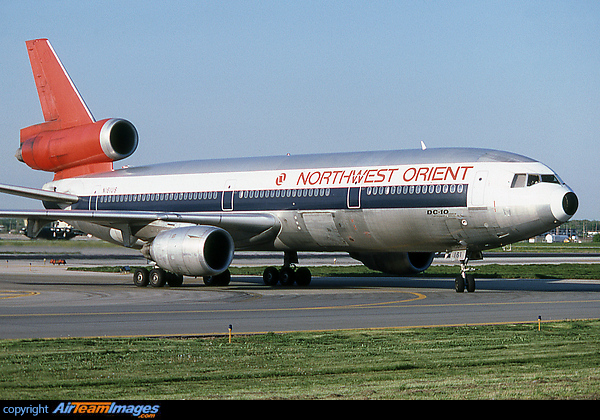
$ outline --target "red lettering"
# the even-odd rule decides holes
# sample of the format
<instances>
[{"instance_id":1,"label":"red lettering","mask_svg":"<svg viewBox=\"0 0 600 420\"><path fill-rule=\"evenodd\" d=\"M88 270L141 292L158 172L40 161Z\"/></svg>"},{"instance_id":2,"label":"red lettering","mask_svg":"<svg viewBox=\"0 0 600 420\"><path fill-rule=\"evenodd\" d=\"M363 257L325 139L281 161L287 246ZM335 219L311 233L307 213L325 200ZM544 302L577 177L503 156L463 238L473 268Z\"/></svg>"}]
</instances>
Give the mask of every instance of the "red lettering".
<instances>
[{"instance_id":1,"label":"red lettering","mask_svg":"<svg viewBox=\"0 0 600 420\"><path fill-rule=\"evenodd\" d=\"M427 180L427 176L429 169L430 168L425 167L421 167L417 172L415 179L417 182L420 176L424 177L423 178L423 182Z\"/></svg>"},{"instance_id":2,"label":"red lettering","mask_svg":"<svg viewBox=\"0 0 600 420\"><path fill-rule=\"evenodd\" d=\"M364 181L366 183L372 183L375 181L368 179L372 176L371 172L375 171L372 169L370 169L366 171Z\"/></svg>"},{"instance_id":3,"label":"red lettering","mask_svg":"<svg viewBox=\"0 0 600 420\"><path fill-rule=\"evenodd\" d=\"M403 175L403 178L405 182L409 182L415 178L417 172L416 168L411 167L406 170ZM409 174L408 176L406 175Z\"/></svg>"},{"instance_id":4,"label":"red lettering","mask_svg":"<svg viewBox=\"0 0 600 420\"><path fill-rule=\"evenodd\" d=\"M460 167L457 167L455 172L452 172L452 168L447 166L445 175L444 180L448 180L448 174L455 181L458 174L458 171Z\"/></svg>"},{"instance_id":5,"label":"red lettering","mask_svg":"<svg viewBox=\"0 0 600 420\"><path fill-rule=\"evenodd\" d=\"M391 169L387 170L391 173L390 174L388 178L388 182L390 182L392 177L393 173L398 170L397 168L395 169Z\"/></svg>"},{"instance_id":6,"label":"red lettering","mask_svg":"<svg viewBox=\"0 0 600 420\"><path fill-rule=\"evenodd\" d=\"M345 170L309 171L300 173L297 180L296 185L331 185L391 182L393 174L400 169L376 168L375 169ZM416 168L410 168L405 171L403 177L406 182L417 179L422 176L424 181L427 177L429 169L425 167L419 168L418 173ZM277 180L279 186L285 178L284 173Z\"/></svg>"},{"instance_id":7,"label":"red lettering","mask_svg":"<svg viewBox=\"0 0 600 420\"><path fill-rule=\"evenodd\" d=\"M343 171L339 171L333 171L334 177L332 184L335 184L338 177L338 175L343 174ZM339 181L336 182L341 183L341 177Z\"/></svg>"},{"instance_id":8,"label":"red lettering","mask_svg":"<svg viewBox=\"0 0 600 420\"><path fill-rule=\"evenodd\" d=\"M432 180L435 181L441 181L445 180L444 173L444 169L447 169L444 167L437 167L431 172L433 173Z\"/></svg>"},{"instance_id":9,"label":"red lettering","mask_svg":"<svg viewBox=\"0 0 600 420\"><path fill-rule=\"evenodd\" d=\"M317 171L314 171L310 176L308 180L310 185L320 184L321 177L321 173ZM316 175L316 178L313 176Z\"/></svg>"},{"instance_id":10,"label":"red lettering","mask_svg":"<svg viewBox=\"0 0 600 420\"><path fill-rule=\"evenodd\" d=\"M321 183L329 184L329 180L332 174L332 172L330 171L324 171L321 178Z\"/></svg>"},{"instance_id":11,"label":"red lettering","mask_svg":"<svg viewBox=\"0 0 600 420\"><path fill-rule=\"evenodd\" d=\"M454 168L450 166L440 166L436 167L410 167L403 172L403 180L406 182L448 181L453 180L465 180L467 175L468 170L473 168L473 166L457 166ZM387 178L388 182L391 181L392 174L398 169L381 169L377 171L377 175L381 177L385 171L390 171L390 175ZM373 182L381 182L385 180L377 180Z\"/></svg>"},{"instance_id":12,"label":"red lettering","mask_svg":"<svg viewBox=\"0 0 600 420\"><path fill-rule=\"evenodd\" d=\"M359 170L352 178L352 183L354 183L354 184L362 182L364 174L363 175L361 170Z\"/></svg>"},{"instance_id":13,"label":"red lettering","mask_svg":"<svg viewBox=\"0 0 600 420\"><path fill-rule=\"evenodd\" d=\"M305 177L304 172L301 172L297 182L297 185L301 185L300 184L302 180L303 185L307 185L306 184L308 181L308 176L310 175L310 171L307 177L306 175Z\"/></svg>"},{"instance_id":14,"label":"red lettering","mask_svg":"<svg viewBox=\"0 0 600 420\"><path fill-rule=\"evenodd\" d=\"M467 169L471 169L474 167L472 166L465 166L461 168L465 169L464 170L462 180L465 180L467 171L469 170ZM458 170L457 171L458 173Z\"/></svg>"}]
</instances>

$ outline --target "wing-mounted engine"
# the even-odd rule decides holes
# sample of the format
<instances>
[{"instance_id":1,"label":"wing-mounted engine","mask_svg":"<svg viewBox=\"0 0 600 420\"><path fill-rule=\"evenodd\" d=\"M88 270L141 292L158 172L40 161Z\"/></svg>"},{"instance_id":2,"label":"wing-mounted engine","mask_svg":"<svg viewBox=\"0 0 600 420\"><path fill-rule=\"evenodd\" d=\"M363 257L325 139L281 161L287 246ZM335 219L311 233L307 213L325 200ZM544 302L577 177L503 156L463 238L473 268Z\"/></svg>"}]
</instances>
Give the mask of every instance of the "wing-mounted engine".
<instances>
[{"instance_id":1,"label":"wing-mounted engine","mask_svg":"<svg viewBox=\"0 0 600 420\"><path fill-rule=\"evenodd\" d=\"M350 256L362 262L367 267L373 270L380 271L389 274L404 276L413 275L421 272L427 269L431 264L435 254L431 252L406 252L404 253L350 253Z\"/></svg>"},{"instance_id":2,"label":"wing-mounted engine","mask_svg":"<svg viewBox=\"0 0 600 420\"><path fill-rule=\"evenodd\" d=\"M234 248L234 242L228 232L223 229L211 226L191 226L189 227L181 227L163 231L156 236L153 241L142 249L145 256L151 259L160 267L173 273L191 276L214 276L227 270L233 258Z\"/></svg>"},{"instance_id":3,"label":"wing-mounted engine","mask_svg":"<svg viewBox=\"0 0 600 420\"><path fill-rule=\"evenodd\" d=\"M16 154L17 159L25 163L33 169L47 171L56 173L55 179L59 179L99 172L112 171L112 162L128 157L136 150L138 143L138 134L133 124L126 120L120 119L107 119L99 121L65 129L45 131L49 128L45 123L21 129L21 145Z\"/></svg>"}]
</instances>

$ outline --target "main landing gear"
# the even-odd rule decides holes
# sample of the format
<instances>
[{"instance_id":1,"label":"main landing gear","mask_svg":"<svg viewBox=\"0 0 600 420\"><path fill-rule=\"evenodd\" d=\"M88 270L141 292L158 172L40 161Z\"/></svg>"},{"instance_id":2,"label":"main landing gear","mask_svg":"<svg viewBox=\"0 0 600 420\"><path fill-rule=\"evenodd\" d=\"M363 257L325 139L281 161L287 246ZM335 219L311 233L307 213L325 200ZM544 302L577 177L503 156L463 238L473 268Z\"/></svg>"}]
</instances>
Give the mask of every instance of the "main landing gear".
<instances>
[{"instance_id":1,"label":"main landing gear","mask_svg":"<svg viewBox=\"0 0 600 420\"><path fill-rule=\"evenodd\" d=\"M172 287L180 287L183 283L183 277L181 274L177 274L166 271L161 268L154 268L149 271L144 268L137 268L133 274L133 284L139 287L145 287L149 285L153 287L162 287L166 284ZM227 286L231 280L231 274L228 270L214 276L203 276L204 283L208 286Z\"/></svg>"},{"instance_id":2,"label":"main landing gear","mask_svg":"<svg viewBox=\"0 0 600 420\"><path fill-rule=\"evenodd\" d=\"M139 287L144 287L149 285L153 287L163 287L166 283L171 287L180 287L183 283L183 276L166 271L161 268L155 268L151 270L148 270L144 268L139 268L134 271L133 278L134 284ZM205 285L210 286L227 286L230 282L231 278L230 271L228 270L214 276L204 276L203 279Z\"/></svg>"},{"instance_id":3,"label":"main landing gear","mask_svg":"<svg viewBox=\"0 0 600 420\"><path fill-rule=\"evenodd\" d=\"M460 260L461 268L461 272L455 279L455 289L457 293L463 293L465 289L469 292L475 292L475 279L474 275L469 272L467 265L470 259L477 260L484 259L481 251L474 252L466 250L464 259Z\"/></svg>"},{"instance_id":4,"label":"main landing gear","mask_svg":"<svg viewBox=\"0 0 600 420\"><path fill-rule=\"evenodd\" d=\"M155 268L151 270L147 270L146 268L139 268L134 271L133 278L134 284L139 287L143 287L150 285L153 287L162 287L166 284L172 287L178 287L182 285L183 281L183 276L166 271L160 268Z\"/></svg>"},{"instance_id":5,"label":"main landing gear","mask_svg":"<svg viewBox=\"0 0 600 420\"><path fill-rule=\"evenodd\" d=\"M263 273L263 280L266 285L271 286L275 286L278 282L285 286L290 286L295 283L299 286L308 286L311 281L311 273L309 269L304 267L295 269L295 266L298 262L297 252L284 252L284 266L280 269L273 267L267 267Z\"/></svg>"}]
</instances>

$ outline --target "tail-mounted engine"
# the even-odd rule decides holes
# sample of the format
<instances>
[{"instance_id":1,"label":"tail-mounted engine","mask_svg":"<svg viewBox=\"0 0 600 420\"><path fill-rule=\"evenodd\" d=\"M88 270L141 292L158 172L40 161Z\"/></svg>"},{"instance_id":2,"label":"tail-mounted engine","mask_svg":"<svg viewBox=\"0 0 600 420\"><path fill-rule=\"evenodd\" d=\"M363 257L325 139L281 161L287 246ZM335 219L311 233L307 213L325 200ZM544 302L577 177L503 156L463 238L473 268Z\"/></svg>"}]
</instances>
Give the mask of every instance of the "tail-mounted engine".
<instances>
[{"instance_id":1,"label":"tail-mounted engine","mask_svg":"<svg viewBox=\"0 0 600 420\"><path fill-rule=\"evenodd\" d=\"M350 256L362 262L367 267L373 270L380 271L389 274L403 276L413 275L421 272L430 267L434 257L434 253L426 252L409 252L407 253L350 253Z\"/></svg>"},{"instance_id":2,"label":"tail-mounted engine","mask_svg":"<svg viewBox=\"0 0 600 420\"><path fill-rule=\"evenodd\" d=\"M45 122L21 129L20 146L15 157L32 168L55 173L54 180L113 170L112 162L130 156L136 149L138 142L138 135L134 126L128 121L120 119L108 119L96 121L47 39L34 39L26 42L27 49L38 94Z\"/></svg>"},{"instance_id":3,"label":"tail-mounted engine","mask_svg":"<svg viewBox=\"0 0 600 420\"><path fill-rule=\"evenodd\" d=\"M55 173L55 179L59 179L99 172L112 171L112 162L128 157L136 150L138 143L138 134L133 124L123 119L106 119L95 122L64 129L54 130L48 130L47 123L38 124L21 130L21 144L16 155L17 159L25 163L33 169L47 171Z\"/></svg>"}]
</instances>

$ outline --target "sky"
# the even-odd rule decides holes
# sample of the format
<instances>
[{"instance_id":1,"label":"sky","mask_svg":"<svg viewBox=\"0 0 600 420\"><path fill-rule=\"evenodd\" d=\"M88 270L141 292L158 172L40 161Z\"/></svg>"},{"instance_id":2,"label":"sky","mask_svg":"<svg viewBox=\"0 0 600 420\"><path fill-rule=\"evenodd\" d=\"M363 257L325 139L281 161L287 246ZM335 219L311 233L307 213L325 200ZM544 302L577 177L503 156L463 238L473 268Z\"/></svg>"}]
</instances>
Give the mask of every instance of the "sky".
<instances>
[{"instance_id":1,"label":"sky","mask_svg":"<svg viewBox=\"0 0 600 420\"><path fill-rule=\"evenodd\" d=\"M40 188L53 174L30 169L15 159L20 129L43 121L25 44L26 39L48 38L96 119L125 118L135 125L141 138L136 152L114 168L193 159L419 148L421 140L429 147L479 147L511 151L540 161L551 167L579 195L580 207L574 218L600 220L600 165L597 148L600 137L600 2L594 0L458 1L310 1L165 1L9 0L0 4L0 183ZM37 201L2 194L0 209L41 209Z\"/></svg>"}]
</instances>

